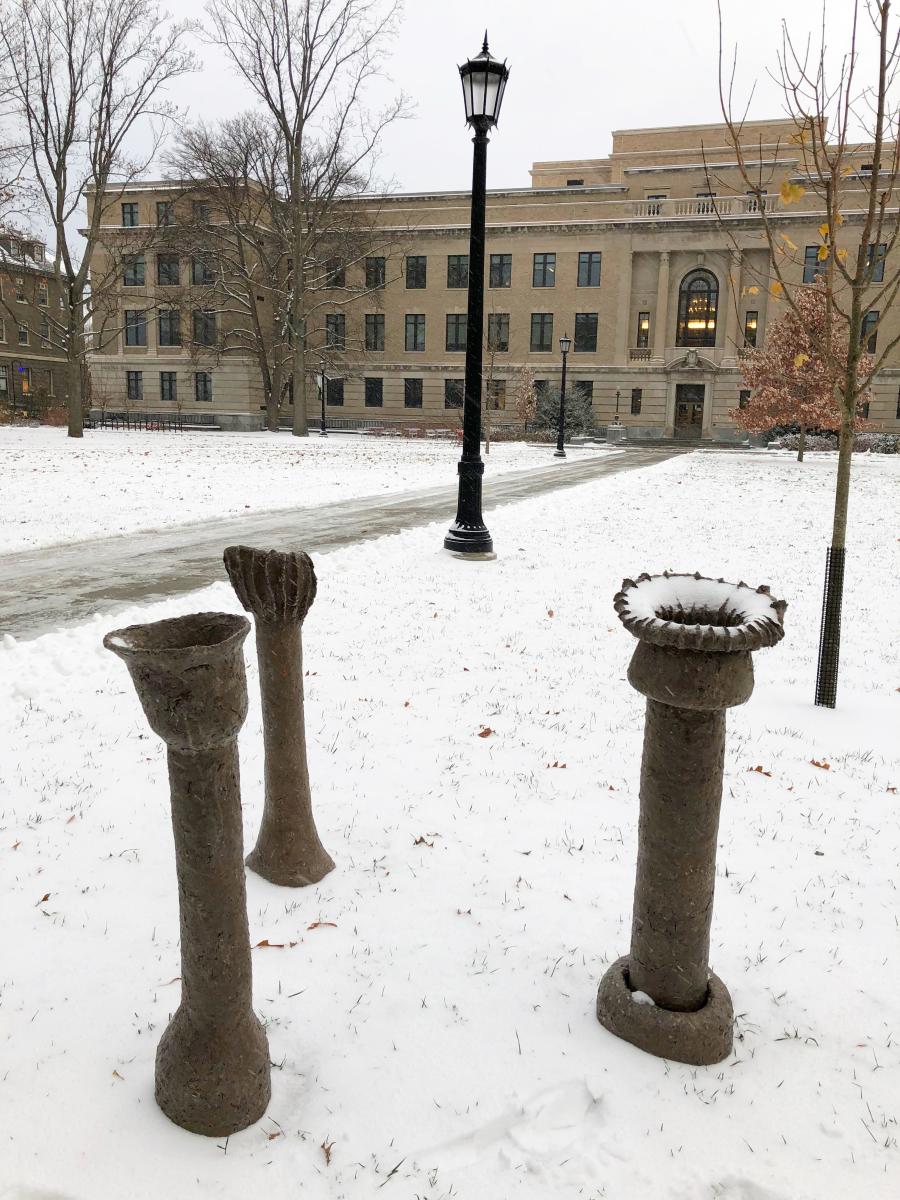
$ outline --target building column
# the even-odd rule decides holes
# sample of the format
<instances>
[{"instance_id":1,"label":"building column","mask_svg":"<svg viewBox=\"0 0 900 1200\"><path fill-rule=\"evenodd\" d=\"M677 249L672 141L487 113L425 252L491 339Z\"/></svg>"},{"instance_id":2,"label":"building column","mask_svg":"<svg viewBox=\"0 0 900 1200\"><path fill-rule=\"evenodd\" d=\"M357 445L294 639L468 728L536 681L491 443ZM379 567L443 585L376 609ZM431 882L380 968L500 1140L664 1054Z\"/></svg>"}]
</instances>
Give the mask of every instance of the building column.
<instances>
[{"instance_id":1,"label":"building column","mask_svg":"<svg viewBox=\"0 0 900 1200\"><path fill-rule=\"evenodd\" d=\"M614 362L626 365L629 361L631 297L632 287L633 252L629 249L624 263L623 278L619 299L619 315L616 331L615 355Z\"/></svg>"},{"instance_id":2,"label":"building column","mask_svg":"<svg viewBox=\"0 0 900 1200\"><path fill-rule=\"evenodd\" d=\"M701 440L709 440L712 436L713 403L716 384L718 376L709 375L704 378L704 403L701 427Z\"/></svg>"},{"instance_id":3,"label":"building column","mask_svg":"<svg viewBox=\"0 0 900 1200\"><path fill-rule=\"evenodd\" d=\"M725 335L723 351L723 366L736 366L738 362L738 321L741 292L742 255L740 249L733 249L730 253L730 271L728 279L728 290L725 319Z\"/></svg>"},{"instance_id":4,"label":"building column","mask_svg":"<svg viewBox=\"0 0 900 1200\"><path fill-rule=\"evenodd\" d=\"M659 268L656 306L653 331L653 361L662 363L665 358L665 354L668 308L669 282L669 263L670 255L668 251L661 251L659 257Z\"/></svg>"}]
</instances>

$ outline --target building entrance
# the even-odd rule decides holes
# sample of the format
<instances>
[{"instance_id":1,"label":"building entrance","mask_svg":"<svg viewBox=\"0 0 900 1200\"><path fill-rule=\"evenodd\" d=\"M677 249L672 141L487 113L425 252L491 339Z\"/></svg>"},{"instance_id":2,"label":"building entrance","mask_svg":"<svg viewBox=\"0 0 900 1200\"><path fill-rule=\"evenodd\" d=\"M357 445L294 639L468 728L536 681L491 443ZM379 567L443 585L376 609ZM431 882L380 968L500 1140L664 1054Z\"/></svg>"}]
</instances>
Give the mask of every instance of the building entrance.
<instances>
[{"instance_id":1,"label":"building entrance","mask_svg":"<svg viewBox=\"0 0 900 1200\"><path fill-rule=\"evenodd\" d=\"M676 384L674 432L675 437L687 440L700 438L702 427L705 391L705 384Z\"/></svg>"}]
</instances>

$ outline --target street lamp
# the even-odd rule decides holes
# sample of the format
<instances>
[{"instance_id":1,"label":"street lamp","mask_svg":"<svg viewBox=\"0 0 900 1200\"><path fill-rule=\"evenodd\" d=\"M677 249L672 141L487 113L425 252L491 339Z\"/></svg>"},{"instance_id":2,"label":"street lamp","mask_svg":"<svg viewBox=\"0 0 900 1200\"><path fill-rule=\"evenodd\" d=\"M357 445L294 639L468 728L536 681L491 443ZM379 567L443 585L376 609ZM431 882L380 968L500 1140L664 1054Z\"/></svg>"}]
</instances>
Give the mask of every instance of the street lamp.
<instances>
[{"instance_id":1,"label":"street lamp","mask_svg":"<svg viewBox=\"0 0 900 1200\"><path fill-rule=\"evenodd\" d=\"M562 369L560 395L559 417L557 446L554 456L564 458L566 457L564 446L565 434L565 412L567 355L571 347L571 339L566 334L558 340L562 357Z\"/></svg>"},{"instance_id":2,"label":"street lamp","mask_svg":"<svg viewBox=\"0 0 900 1200\"><path fill-rule=\"evenodd\" d=\"M509 72L507 63L493 59L489 52L486 31L482 51L459 68L465 104L466 121L474 131L474 143L471 207L462 455L458 465L458 506L456 519L445 536L444 548L463 554L491 554L494 545L482 517L482 481L484 465L480 455L486 192L486 161L489 130L497 124Z\"/></svg>"},{"instance_id":3,"label":"street lamp","mask_svg":"<svg viewBox=\"0 0 900 1200\"><path fill-rule=\"evenodd\" d=\"M321 395L321 420L320 437L327 437L326 420L326 386L325 361L323 358L320 363L321 373L321 385L320 389Z\"/></svg>"},{"instance_id":4,"label":"street lamp","mask_svg":"<svg viewBox=\"0 0 900 1200\"><path fill-rule=\"evenodd\" d=\"M619 423L619 411L620 391L618 388L615 393L616 403L615 418L614 422L617 426Z\"/></svg>"}]
</instances>

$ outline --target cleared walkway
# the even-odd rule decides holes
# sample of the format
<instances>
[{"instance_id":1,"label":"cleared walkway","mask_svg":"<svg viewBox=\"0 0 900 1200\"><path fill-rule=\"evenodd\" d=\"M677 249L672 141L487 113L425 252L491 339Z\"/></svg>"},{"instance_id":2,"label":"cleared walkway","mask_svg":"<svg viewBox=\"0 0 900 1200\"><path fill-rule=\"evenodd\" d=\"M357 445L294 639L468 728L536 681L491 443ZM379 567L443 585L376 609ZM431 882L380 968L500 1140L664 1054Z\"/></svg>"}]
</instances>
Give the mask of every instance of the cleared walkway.
<instances>
[{"instance_id":1,"label":"cleared walkway","mask_svg":"<svg viewBox=\"0 0 900 1200\"><path fill-rule=\"evenodd\" d=\"M198 588L224 578L221 555L225 546L239 542L256 546L325 551L439 520L452 521L456 510L456 480L444 486L302 508L294 508L108 538L61 545L8 555L0 559L0 633L30 638L66 622L85 620L96 612L106 612L125 605L156 600ZM668 446L630 449L615 455L593 455L536 469L485 478L484 511L624 471L651 467L686 450Z\"/></svg>"}]
</instances>

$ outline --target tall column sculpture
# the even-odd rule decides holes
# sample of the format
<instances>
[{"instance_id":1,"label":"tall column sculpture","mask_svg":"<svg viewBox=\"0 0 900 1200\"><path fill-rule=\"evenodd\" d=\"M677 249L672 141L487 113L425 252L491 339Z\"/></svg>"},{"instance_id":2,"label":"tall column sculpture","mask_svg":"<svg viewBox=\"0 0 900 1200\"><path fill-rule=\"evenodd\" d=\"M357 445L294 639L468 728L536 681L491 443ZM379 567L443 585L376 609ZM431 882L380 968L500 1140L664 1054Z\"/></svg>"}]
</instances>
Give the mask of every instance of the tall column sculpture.
<instances>
[{"instance_id":1,"label":"tall column sculpture","mask_svg":"<svg viewBox=\"0 0 900 1200\"><path fill-rule=\"evenodd\" d=\"M663 574L624 581L614 605L624 626L639 640L627 672L630 684L647 698L640 789L639 839L630 954L613 963L600 982L597 1004L598 1019L607 1029L651 1054L697 1065L721 1061L731 1050L733 1010L727 987L709 969L709 945L714 893L716 846L722 792L726 709L747 702L753 690L752 652L782 639L785 602L772 599L768 587L752 588L698 575Z\"/></svg>"},{"instance_id":2,"label":"tall column sculpture","mask_svg":"<svg viewBox=\"0 0 900 1200\"><path fill-rule=\"evenodd\" d=\"M314 821L307 760L304 709L301 627L316 595L316 578L312 560L304 553L266 551L234 545L224 550L225 569L243 607L254 615L259 666L265 751L265 806L256 846L247 859L248 867L275 884L298 887L316 883L333 869L335 864L321 842Z\"/></svg>"},{"instance_id":3,"label":"tall column sculpture","mask_svg":"<svg viewBox=\"0 0 900 1200\"><path fill-rule=\"evenodd\" d=\"M221 1138L244 1128L261 1118L270 1099L270 1061L266 1035L252 1008L252 981L243 856L237 736L247 713L247 693L242 646L250 625L245 618L229 614L203 613L120 629L106 635L103 645L125 661L150 727L166 742L180 910L182 1001L159 1042L156 1059L156 1101L171 1121L193 1132Z\"/></svg>"}]
</instances>

